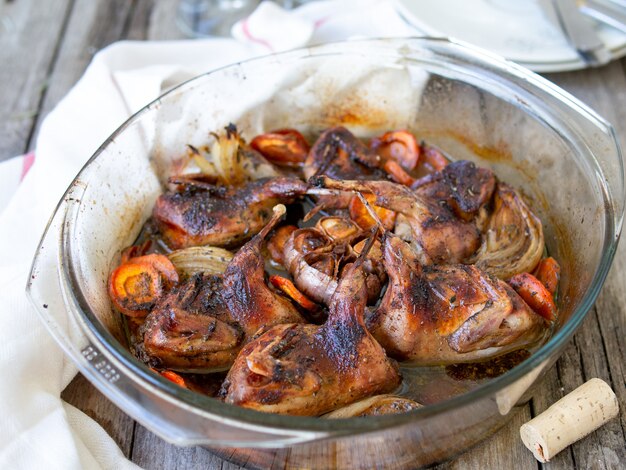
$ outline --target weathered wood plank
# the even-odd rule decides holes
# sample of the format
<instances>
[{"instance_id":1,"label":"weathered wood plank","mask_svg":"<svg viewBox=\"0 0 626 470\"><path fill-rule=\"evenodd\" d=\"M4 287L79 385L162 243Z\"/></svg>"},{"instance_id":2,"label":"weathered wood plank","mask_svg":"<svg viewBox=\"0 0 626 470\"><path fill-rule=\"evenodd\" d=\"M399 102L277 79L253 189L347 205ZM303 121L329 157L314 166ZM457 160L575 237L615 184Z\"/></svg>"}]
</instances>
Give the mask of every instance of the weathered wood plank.
<instances>
[{"instance_id":1,"label":"weathered wood plank","mask_svg":"<svg viewBox=\"0 0 626 470\"><path fill-rule=\"evenodd\" d=\"M180 2L177 0L160 0L155 2L151 12L150 19L148 24L147 39L152 40L162 40L185 39L184 35L180 30L176 23L177 9Z\"/></svg>"},{"instance_id":2,"label":"weathered wood plank","mask_svg":"<svg viewBox=\"0 0 626 470\"><path fill-rule=\"evenodd\" d=\"M582 328L575 336L573 341L569 343L556 365L556 369L549 376L541 389L536 393L533 401L535 414L539 414L563 396L594 376L606 381L615 389L615 385L610 379L606 364L595 309L587 317ZM619 468L620 462L626 461L623 435L619 420L613 420L590 435L574 444L567 450L558 455L549 463L544 466L550 470L565 468L593 468L604 469Z\"/></svg>"},{"instance_id":3,"label":"weathered wood plank","mask_svg":"<svg viewBox=\"0 0 626 470\"><path fill-rule=\"evenodd\" d=\"M586 331L592 327L594 320L592 313L585 321L587 328L583 329L574 339L566 349L561 359L557 365L560 378L566 393L568 393L588 379L584 366L585 366L581 344L586 342L580 338L590 333ZM608 423L606 426L571 446L574 462L578 468L610 468L599 453L601 452L603 442L601 442L600 435L606 435L609 427L612 423ZM587 355L593 354L593 351L585 349L584 354ZM540 412L544 410L536 410Z\"/></svg>"},{"instance_id":4,"label":"weathered wood plank","mask_svg":"<svg viewBox=\"0 0 626 470\"><path fill-rule=\"evenodd\" d=\"M44 2L33 0L18 0L10 2L1 2L0 7L0 71L0 142L0 161L24 153L27 149L33 125L39 113L41 99L48 82L48 75L57 51L57 45L64 31L67 16L72 4L71 0L51 0Z\"/></svg>"},{"instance_id":5,"label":"weathered wood plank","mask_svg":"<svg viewBox=\"0 0 626 470\"><path fill-rule=\"evenodd\" d=\"M133 40L147 40L148 32L151 17L154 5L154 0L134 0L130 13L127 30L125 35L126 39Z\"/></svg>"},{"instance_id":6,"label":"weathered wood plank","mask_svg":"<svg viewBox=\"0 0 626 470\"><path fill-rule=\"evenodd\" d=\"M180 2L177 0L135 0L132 10L126 37L133 40L166 40L185 39L184 35L177 26L176 21L177 9Z\"/></svg>"},{"instance_id":7,"label":"weathered wood plank","mask_svg":"<svg viewBox=\"0 0 626 470\"><path fill-rule=\"evenodd\" d=\"M124 413L105 397L79 373L62 393L61 398L79 409L99 423L119 446L124 454L128 456L131 450L133 437L134 420Z\"/></svg>"},{"instance_id":8,"label":"weathered wood plank","mask_svg":"<svg viewBox=\"0 0 626 470\"><path fill-rule=\"evenodd\" d=\"M460 456L455 460L437 467L442 470L464 470L474 469L478 470L489 469L511 469L515 468L524 469L536 468L537 464L533 456L521 443L519 436L519 427L531 418L529 405L524 405L505 426L492 437Z\"/></svg>"},{"instance_id":9,"label":"weathered wood plank","mask_svg":"<svg viewBox=\"0 0 626 470\"><path fill-rule=\"evenodd\" d=\"M36 124L35 135L47 113L53 108L81 76L96 51L119 39L143 39L147 38L154 5L154 0L139 0L132 3L122 0L110 2L106 0L95 2L88 0L78 0L73 9L67 27L67 31L61 42L57 61L52 68L51 83L43 101L41 117ZM148 468L164 468L162 459L149 460L154 454L154 449L145 453L141 451L158 447L174 462L189 462L185 455L194 455L194 460L203 464L199 468L217 468L222 465L222 460L202 449L183 449L168 445L167 449L163 449L157 437L139 425L136 448L133 445L135 422L116 407L80 375L67 388L63 394L64 399L80 409L100 423L112 436L125 454L130 457L132 452L135 461Z\"/></svg>"},{"instance_id":10,"label":"weathered wood plank","mask_svg":"<svg viewBox=\"0 0 626 470\"><path fill-rule=\"evenodd\" d=\"M614 419L606 424L591 435L577 443L573 447L574 458L581 468L599 468L616 469L626 462L626 449L622 427L619 419ZM587 327L575 336L574 343L578 350L584 381L597 377L605 381L622 396L624 395L624 379L616 381L609 372L604 342L599 327L599 319L595 307L587 319Z\"/></svg>"},{"instance_id":11,"label":"weathered wood plank","mask_svg":"<svg viewBox=\"0 0 626 470\"><path fill-rule=\"evenodd\" d=\"M177 447L164 441L148 430L139 424L136 425L134 445L132 451L132 461L146 470L159 469L217 469L222 468L224 461L210 453L209 451L201 447L188 447L190 448ZM240 468L227 463L229 470Z\"/></svg>"},{"instance_id":12,"label":"weathered wood plank","mask_svg":"<svg viewBox=\"0 0 626 470\"><path fill-rule=\"evenodd\" d=\"M81 76L95 52L113 42L123 38L125 23L129 15L131 3L123 0L110 1L104 0L95 1L87 0L77 0L73 5L64 35L60 43L57 58L51 69L50 84L45 93L41 106L41 112L36 121L34 135L36 135L41 124L46 115L63 97ZM63 398L92 417L107 430L126 455L130 455L135 422L109 401L79 374L63 393Z\"/></svg>"},{"instance_id":13,"label":"weathered wood plank","mask_svg":"<svg viewBox=\"0 0 626 470\"><path fill-rule=\"evenodd\" d=\"M620 454L622 457L626 438L626 363L626 293L624 289L626 282L626 247L622 240L616 253L612 268L596 303L596 312L591 314L595 319L595 325L588 319L583 329L576 336L577 344L581 345L581 363L587 378L598 376L606 380L613 388L621 405L619 422L622 436L613 436L612 433L618 433L614 423L609 423L604 430L597 431L601 434L600 442L605 446L605 438L612 442L614 437L621 440ZM598 69L560 75L556 76L554 81L588 104L613 124L622 149L626 149L626 59ZM606 463L610 467L613 457L610 446L607 452L609 459Z\"/></svg>"},{"instance_id":14,"label":"weathered wood plank","mask_svg":"<svg viewBox=\"0 0 626 470\"><path fill-rule=\"evenodd\" d=\"M34 134L36 136L43 120L49 112L62 98L78 80L97 51L116 41L124 38L125 28L132 3L125 0L76 0L69 19L66 33L61 42L58 57L55 63L50 76L50 83L43 100L41 111L36 122ZM31 148L36 144L32 141Z\"/></svg>"},{"instance_id":15,"label":"weathered wood plank","mask_svg":"<svg viewBox=\"0 0 626 470\"><path fill-rule=\"evenodd\" d=\"M618 258L610 276L610 280L604 288L596 304L598 315L598 325L603 342L611 384L620 404L620 419L622 431L622 445L626 447L626 314L625 310L626 302L626 293L624 289L626 285L626 245L622 239L622 243L618 251Z\"/></svg>"}]
</instances>

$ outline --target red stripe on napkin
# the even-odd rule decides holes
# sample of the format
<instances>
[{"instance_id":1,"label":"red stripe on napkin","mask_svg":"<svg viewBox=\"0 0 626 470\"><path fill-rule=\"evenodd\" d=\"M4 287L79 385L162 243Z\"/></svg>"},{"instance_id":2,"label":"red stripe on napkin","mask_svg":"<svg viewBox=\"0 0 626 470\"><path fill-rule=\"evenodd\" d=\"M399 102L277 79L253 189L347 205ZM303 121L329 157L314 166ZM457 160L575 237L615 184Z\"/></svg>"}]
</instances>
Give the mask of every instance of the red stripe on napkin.
<instances>
[{"instance_id":1,"label":"red stripe on napkin","mask_svg":"<svg viewBox=\"0 0 626 470\"><path fill-rule=\"evenodd\" d=\"M241 26L242 24L242 30L244 34L250 41L255 42L263 46L268 48L272 52L274 52L274 49L271 44L267 41L263 39L256 37L250 32L248 22L248 17L242 21Z\"/></svg>"},{"instance_id":2,"label":"red stripe on napkin","mask_svg":"<svg viewBox=\"0 0 626 470\"><path fill-rule=\"evenodd\" d=\"M325 23L331 18L330 14L329 16L323 17L319 19L314 22L314 28L315 30L322 26Z\"/></svg>"},{"instance_id":3,"label":"red stripe on napkin","mask_svg":"<svg viewBox=\"0 0 626 470\"><path fill-rule=\"evenodd\" d=\"M22 165L22 170L20 178L20 182L22 181L34 163L35 159L35 152L31 152L23 156Z\"/></svg>"}]
</instances>

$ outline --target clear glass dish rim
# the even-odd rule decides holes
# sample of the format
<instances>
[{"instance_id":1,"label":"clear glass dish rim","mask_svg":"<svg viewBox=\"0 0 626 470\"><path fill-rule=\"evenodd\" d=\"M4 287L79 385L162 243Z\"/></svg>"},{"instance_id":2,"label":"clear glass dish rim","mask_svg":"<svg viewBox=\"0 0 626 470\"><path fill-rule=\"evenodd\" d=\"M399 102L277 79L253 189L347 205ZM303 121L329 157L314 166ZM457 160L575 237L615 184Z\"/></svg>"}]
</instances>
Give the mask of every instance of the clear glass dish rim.
<instances>
[{"instance_id":1,"label":"clear glass dish rim","mask_svg":"<svg viewBox=\"0 0 626 470\"><path fill-rule=\"evenodd\" d=\"M62 242L62 272L72 289L71 294L84 322L98 339L100 345L119 362L124 365L124 372L133 381L145 382L168 400L180 401L198 413L211 415L257 426L265 426L276 430L326 432L332 435L352 434L380 430L422 420L435 415L462 407L503 389L541 364L575 332L593 305L606 278L614 257L621 229L625 196L624 191L624 172L620 149L612 126L586 105L547 80L512 62L463 42L446 38L413 37L409 38L392 38L368 39L331 43L250 59L213 70L183 82L160 96L126 120L96 151L79 172L69 188L101 153L125 130L152 110L164 98L197 80L224 70L271 59L294 60L323 55L319 51L332 55L354 51L323 51L328 48L367 43L398 45L403 43L420 44L439 43L461 48L466 59L479 64L489 63L501 72L521 78L565 104L570 108L603 126L613 139L621 167L622 194L609 193L622 209L621 213L614 215L610 209L606 211L606 233L600 262L579 307L573 311L567 323L529 358L504 374L481 385L471 391L437 403L402 414L375 417L326 420L310 417L287 416L265 413L225 404L216 399L183 389L158 376L142 365L124 347L116 348L113 336L100 325L81 292L69 251L65 249L66 243ZM67 219L68 212L67 205L62 224L64 238L67 226L73 222ZM607 183L600 183L605 190ZM62 210L61 203L56 210Z\"/></svg>"}]
</instances>

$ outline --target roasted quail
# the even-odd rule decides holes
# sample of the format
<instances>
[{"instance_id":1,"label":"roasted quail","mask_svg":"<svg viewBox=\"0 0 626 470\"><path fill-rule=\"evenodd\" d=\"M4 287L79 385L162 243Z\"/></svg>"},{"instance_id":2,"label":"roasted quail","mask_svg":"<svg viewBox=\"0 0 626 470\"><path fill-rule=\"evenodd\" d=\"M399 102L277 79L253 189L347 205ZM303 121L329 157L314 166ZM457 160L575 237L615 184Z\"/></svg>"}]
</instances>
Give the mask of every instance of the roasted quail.
<instances>
[{"instance_id":1,"label":"roasted quail","mask_svg":"<svg viewBox=\"0 0 626 470\"><path fill-rule=\"evenodd\" d=\"M328 321L323 325L280 325L270 328L243 348L230 371L223 387L225 402L262 411L285 414L317 416L369 396L394 390L400 382L401 378L396 365L386 357L386 353L366 329L363 319L367 298L365 275L362 264L370 247L365 247L357 261L347 268L331 301Z\"/></svg>"},{"instance_id":2,"label":"roasted quail","mask_svg":"<svg viewBox=\"0 0 626 470\"><path fill-rule=\"evenodd\" d=\"M304 164L304 174L307 179L315 175L326 175L338 179L384 179L384 172L379 169L380 159L375 152L371 150L344 127L335 127L326 130L319 137L309 152Z\"/></svg>"},{"instance_id":3,"label":"roasted quail","mask_svg":"<svg viewBox=\"0 0 626 470\"><path fill-rule=\"evenodd\" d=\"M531 310L509 285L472 265L450 264L423 266L411 247L397 236L388 232L384 234L383 249L385 267L389 276L389 284L379 307L368 320L368 327L374 336L392 357L418 364L443 364L474 361L493 356L537 342L547 332L547 324L541 316Z\"/></svg>"},{"instance_id":4,"label":"roasted quail","mask_svg":"<svg viewBox=\"0 0 626 470\"><path fill-rule=\"evenodd\" d=\"M385 179L385 172L379 168L381 161L380 157L359 140L349 131L343 127L334 127L323 132L312 147L305 161L303 170L305 178L310 178L317 175L325 175L338 179ZM350 195L341 193L336 195L320 195L318 201L318 207L326 209L346 208L350 201Z\"/></svg>"},{"instance_id":5,"label":"roasted quail","mask_svg":"<svg viewBox=\"0 0 626 470\"><path fill-rule=\"evenodd\" d=\"M264 262L261 252L263 241L285 212L285 206L278 205L270 222L250 241L241 248L229 263L223 276L200 274L194 275L163 299L149 316L142 328L144 338L143 345L149 363L170 369L199 371L224 369L231 365L242 345L262 326L284 323L296 323L305 321L290 301L273 292L265 282Z\"/></svg>"},{"instance_id":6,"label":"roasted quail","mask_svg":"<svg viewBox=\"0 0 626 470\"><path fill-rule=\"evenodd\" d=\"M470 221L476 218L482 210L482 219L492 197L496 184L496 178L491 170L478 167L472 162L465 160L460 160L449 164L442 170L431 174L415 182L413 187L418 195L428 199L443 203L459 218L466 221Z\"/></svg>"},{"instance_id":7,"label":"roasted quail","mask_svg":"<svg viewBox=\"0 0 626 470\"><path fill-rule=\"evenodd\" d=\"M137 246L123 252L122 262L110 275L109 290L112 306L126 316L133 353L164 377L184 387L214 395L223 379L219 396L227 403L270 413L344 418L406 412L422 406L405 396L384 395L396 391L402 380L395 359L409 367L479 362L507 353L520 354L543 339L558 317L556 298L560 269L556 260L545 256L543 226L516 191L498 180L492 171L468 161L450 161L441 150L419 141L409 130L394 130L364 142L342 126L325 130L310 149L307 140L296 129L280 129L254 137L249 146L232 123L209 144L196 148L188 145L187 155L177 162L166 193L157 198L152 217ZM302 219L294 209L285 225L279 226L286 206L307 197L317 203ZM440 384L420 368L412 372L435 388ZM198 377L213 383L211 390L190 387ZM410 396L418 382L408 380L401 393Z\"/></svg>"}]
</instances>

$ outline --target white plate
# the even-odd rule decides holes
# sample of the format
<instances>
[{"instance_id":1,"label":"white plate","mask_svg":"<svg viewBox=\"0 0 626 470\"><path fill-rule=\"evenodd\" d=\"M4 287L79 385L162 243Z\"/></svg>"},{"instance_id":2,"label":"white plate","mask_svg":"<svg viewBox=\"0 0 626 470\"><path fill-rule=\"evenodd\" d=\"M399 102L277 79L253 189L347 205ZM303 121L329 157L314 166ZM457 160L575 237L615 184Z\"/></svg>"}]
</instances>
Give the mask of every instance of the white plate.
<instances>
[{"instance_id":1,"label":"white plate","mask_svg":"<svg viewBox=\"0 0 626 470\"><path fill-rule=\"evenodd\" d=\"M551 72L573 70L585 68L585 64L570 45L560 29L546 18L536 0L397 0L397 6L402 16L411 24L422 32L429 35L453 37L473 44L496 53L538 72ZM626 55L626 35L611 27L589 19L596 31L615 59Z\"/></svg>"}]
</instances>

